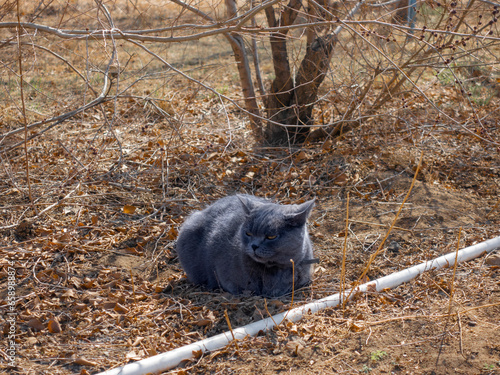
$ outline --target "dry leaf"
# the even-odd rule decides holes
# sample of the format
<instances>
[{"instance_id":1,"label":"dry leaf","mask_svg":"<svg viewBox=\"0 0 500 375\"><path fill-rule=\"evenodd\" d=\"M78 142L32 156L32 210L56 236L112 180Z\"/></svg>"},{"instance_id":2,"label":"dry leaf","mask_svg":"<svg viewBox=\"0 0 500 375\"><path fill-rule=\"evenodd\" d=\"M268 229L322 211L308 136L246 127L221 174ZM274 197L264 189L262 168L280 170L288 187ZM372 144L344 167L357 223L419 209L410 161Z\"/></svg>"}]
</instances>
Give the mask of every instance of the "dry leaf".
<instances>
[{"instance_id":1,"label":"dry leaf","mask_svg":"<svg viewBox=\"0 0 500 375\"><path fill-rule=\"evenodd\" d=\"M119 303L116 303L115 308L114 306L114 311L119 312L117 313L123 314L127 313L129 310L125 307Z\"/></svg>"},{"instance_id":2,"label":"dry leaf","mask_svg":"<svg viewBox=\"0 0 500 375\"><path fill-rule=\"evenodd\" d=\"M95 281L87 278L84 279L84 284L83 282L82 287L86 289L90 289L94 287L95 285Z\"/></svg>"},{"instance_id":3,"label":"dry leaf","mask_svg":"<svg viewBox=\"0 0 500 375\"><path fill-rule=\"evenodd\" d=\"M40 331L44 329L45 327L41 321L37 318L33 318L29 320L28 325L31 328L36 331Z\"/></svg>"},{"instance_id":4,"label":"dry leaf","mask_svg":"<svg viewBox=\"0 0 500 375\"><path fill-rule=\"evenodd\" d=\"M60 236L59 235L58 241L64 243L66 243L70 241L71 239L71 235L67 232L65 233Z\"/></svg>"},{"instance_id":5,"label":"dry leaf","mask_svg":"<svg viewBox=\"0 0 500 375\"><path fill-rule=\"evenodd\" d=\"M329 150L333 144L333 143L332 139L329 139L323 143L322 148L324 150Z\"/></svg>"},{"instance_id":6,"label":"dry leaf","mask_svg":"<svg viewBox=\"0 0 500 375\"><path fill-rule=\"evenodd\" d=\"M144 339L145 338L141 336L137 336L135 340L132 344L133 347L138 346Z\"/></svg>"},{"instance_id":7,"label":"dry leaf","mask_svg":"<svg viewBox=\"0 0 500 375\"><path fill-rule=\"evenodd\" d=\"M50 333L60 333L61 331L61 327L57 319L56 318L52 318L54 319L49 320L48 325L48 329Z\"/></svg>"},{"instance_id":8,"label":"dry leaf","mask_svg":"<svg viewBox=\"0 0 500 375\"><path fill-rule=\"evenodd\" d=\"M76 310L83 310L87 308L87 305L84 303L76 303L74 306Z\"/></svg>"},{"instance_id":9,"label":"dry leaf","mask_svg":"<svg viewBox=\"0 0 500 375\"><path fill-rule=\"evenodd\" d=\"M193 356L195 359L199 359L203 354L203 351L202 350L198 350L196 351L192 351Z\"/></svg>"},{"instance_id":10,"label":"dry leaf","mask_svg":"<svg viewBox=\"0 0 500 375\"><path fill-rule=\"evenodd\" d=\"M176 239L178 235L178 232L176 228L172 226L169 230L166 235L166 239L170 240L171 241Z\"/></svg>"},{"instance_id":11,"label":"dry leaf","mask_svg":"<svg viewBox=\"0 0 500 375\"><path fill-rule=\"evenodd\" d=\"M74 289L68 289L60 296L63 298L77 298L77 295Z\"/></svg>"},{"instance_id":12,"label":"dry leaf","mask_svg":"<svg viewBox=\"0 0 500 375\"><path fill-rule=\"evenodd\" d=\"M103 308L106 309L114 309L116 305L116 302L104 302L102 305Z\"/></svg>"},{"instance_id":13,"label":"dry leaf","mask_svg":"<svg viewBox=\"0 0 500 375\"><path fill-rule=\"evenodd\" d=\"M299 162L303 160L307 159L307 155L304 151L300 151L295 157L295 159L294 157L295 162Z\"/></svg>"},{"instance_id":14,"label":"dry leaf","mask_svg":"<svg viewBox=\"0 0 500 375\"><path fill-rule=\"evenodd\" d=\"M500 255L498 255L494 254L494 255L489 256L485 261L486 264L494 266L500 266Z\"/></svg>"},{"instance_id":15,"label":"dry leaf","mask_svg":"<svg viewBox=\"0 0 500 375\"><path fill-rule=\"evenodd\" d=\"M354 332L359 332L363 330L363 327L362 326L355 323L352 323L350 326L350 330Z\"/></svg>"},{"instance_id":16,"label":"dry leaf","mask_svg":"<svg viewBox=\"0 0 500 375\"><path fill-rule=\"evenodd\" d=\"M127 214L134 214L134 213L136 209L136 207L132 205L124 205L123 210L124 213Z\"/></svg>"},{"instance_id":17,"label":"dry leaf","mask_svg":"<svg viewBox=\"0 0 500 375\"><path fill-rule=\"evenodd\" d=\"M74 364L86 366L97 366L97 363L88 360L83 357L78 357L80 358L76 358L73 362Z\"/></svg>"},{"instance_id":18,"label":"dry leaf","mask_svg":"<svg viewBox=\"0 0 500 375\"><path fill-rule=\"evenodd\" d=\"M192 323L195 325L200 326L206 326L212 323L213 322L209 319L201 319Z\"/></svg>"},{"instance_id":19,"label":"dry leaf","mask_svg":"<svg viewBox=\"0 0 500 375\"><path fill-rule=\"evenodd\" d=\"M127 353L126 357L127 359L137 361L143 358L144 354L144 353L142 350L137 353L133 350L128 353Z\"/></svg>"},{"instance_id":20,"label":"dry leaf","mask_svg":"<svg viewBox=\"0 0 500 375\"><path fill-rule=\"evenodd\" d=\"M335 178L333 181L334 184L342 186L346 184L348 180L347 174L343 173L339 175L335 177Z\"/></svg>"}]
</instances>

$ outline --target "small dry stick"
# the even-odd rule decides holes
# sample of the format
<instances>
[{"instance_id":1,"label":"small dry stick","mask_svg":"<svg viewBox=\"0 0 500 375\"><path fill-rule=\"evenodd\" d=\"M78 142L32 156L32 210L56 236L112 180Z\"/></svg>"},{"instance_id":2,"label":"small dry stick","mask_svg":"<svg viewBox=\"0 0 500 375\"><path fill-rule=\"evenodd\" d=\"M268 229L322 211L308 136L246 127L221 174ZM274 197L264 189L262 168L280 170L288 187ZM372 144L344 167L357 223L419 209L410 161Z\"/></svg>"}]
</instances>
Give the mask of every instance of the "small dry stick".
<instances>
[{"instance_id":1,"label":"small dry stick","mask_svg":"<svg viewBox=\"0 0 500 375\"><path fill-rule=\"evenodd\" d=\"M73 195L76 191L80 190L80 188L81 184L79 182L76 187L71 191L63 198L55 203L54 203L47 207L43 210L38 213L33 219L33 220L50 210L61 205Z\"/></svg>"},{"instance_id":2,"label":"small dry stick","mask_svg":"<svg viewBox=\"0 0 500 375\"><path fill-rule=\"evenodd\" d=\"M264 298L264 303L265 309L271 319L276 327L278 327L278 326L275 320L274 319L273 315L269 312L267 304L267 300L268 299Z\"/></svg>"},{"instance_id":3,"label":"small dry stick","mask_svg":"<svg viewBox=\"0 0 500 375\"><path fill-rule=\"evenodd\" d=\"M486 218L490 218L488 217L490 216L492 212L494 212L497 207L498 207L500 203L500 199L499 199L492 209L489 212L486 216Z\"/></svg>"},{"instance_id":4,"label":"small dry stick","mask_svg":"<svg viewBox=\"0 0 500 375\"><path fill-rule=\"evenodd\" d=\"M446 320L443 334L439 349L438 354L436 361L436 368L439 364L439 359L444 345L445 335L447 331L451 315L453 295L454 293L454 282L456 273L458 254L459 249L460 245L460 239L462 228L460 226L459 230L454 264L452 277L450 285L449 303L448 310L448 315Z\"/></svg>"},{"instance_id":5,"label":"small dry stick","mask_svg":"<svg viewBox=\"0 0 500 375\"><path fill-rule=\"evenodd\" d=\"M295 270L294 263L293 259L289 259L292 264L292 297L291 301L290 306L282 321L284 321L286 318L288 314L293 307L294 296L295 284Z\"/></svg>"},{"instance_id":6,"label":"small dry stick","mask_svg":"<svg viewBox=\"0 0 500 375\"><path fill-rule=\"evenodd\" d=\"M290 260L292 264L292 297L290 307L291 310L293 307L294 296L295 286L295 266L294 261L295 260L291 259Z\"/></svg>"},{"instance_id":7,"label":"small dry stick","mask_svg":"<svg viewBox=\"0 0 500 375\"><path fill-rule=\"evenodd\" d=\"M240 351L239 348L237 341L233 332L233 331L229 318L227 311L227 309L225 309L224 312L225 317L234 342L235 344L236 349L238 352Z\"/></svg>"},{"instance_id":8,"label":"small dry stick","mask_svg":"<svg viewBox=\"0 0 500 375\"><path fill-rule=\"evenodd\" d=\"M374 226L385 227L389 226L386 224L382 224L369 222L357 220L351 220L348 222L352 223L356 223L369 225ZM394 225L393 230L397 230L411 232L413 230L400 227L395 226Z\"/></svg>"},{"instance_id":9,"label":"small dry stick","mask_svg":"<svg viewBox=\"0 0 500 375\"><path fill-rule=\"evenodd\" d=\"M451 316L468 313L468 312L484 308L499 306L500 302L496 303L477 306L464 310L459 313L458 312L451 314L427 315L410 315L395 317L377 321L371 322L366 323L371 326L389 323L390 322L402 320L421 319L439 319Z\"/></svg>"},{"instance_id":10,"label":"small dry stick","mask_svg":"<svg viewBox=\"0 0 500 375\"><path fill-rule=\"evenodd\" d=\"M457 244L456 249L455 260L453 270L452 278L450 286L449 306L448 311L449 316L451 313L452 306L452 302L454 291L454 284L456 272L458 255L459 250L460 246L460 240L462 228L461 226L459 229Z\"/></svg>"},{"instance_id":11,"label":"small dry stick","mask_svg":"<svg viewBox=\"0 0 500 375\"><path fill-rule=\"evenodd\" d=\"M19 75L20 79L20 93L22 108L22 115L24 127L24 148L26 163L25 162L26 175L28 190L28 195L31 206L34 211L35 215L39 213L33 201L31 187L29 169L29 159L27 143L28 143L28 133L26 111L24 96L23 81L24 81L23 72L22 60L21 37L21 31L20 8L20 0L17 0L17 17L18 25L17 30L18 52Z\"/></svg>"},{"instance_id":12,"label":"small dry stick","mask_svg":"<svg viewBox=\"0 0 500 375\"><path fill-rule=\"evenodd\" d=\"M133 274L131 266L129 269L130 273L132 286L133 296L134 305L136 305L136 297L135 286Z\"/></svg>"},{"instance_id":13,"label":"small dry stick","mask_svg":"<svg viewBox=\"0 0 500 375\"><path fill-rule=\"evenodd\" d=\"M347 241L348 234L349 216L349 198L350 200L349 192L347 192L346 213L345 227L344 238L344 245L343 250L341 270L340 285L340 299L342 306L343 316L345 316L345 309L346 301L344 297L346 281L346 271L345 267L346 263Z\"/></svg>"},{"instance_id":14,"label":"small dry stick","mask_svg":"<svg viewBox=\"0 0 500 375\"><path fill-rule=\"evenodd\" d=\"M463 332L462 328L461 321L460 313L457 313L458 324L459 330L459 347L462 357L467 360L467 358L464 354L463 349L463 337L462 332Z\"/></svg>"}]
</instances>

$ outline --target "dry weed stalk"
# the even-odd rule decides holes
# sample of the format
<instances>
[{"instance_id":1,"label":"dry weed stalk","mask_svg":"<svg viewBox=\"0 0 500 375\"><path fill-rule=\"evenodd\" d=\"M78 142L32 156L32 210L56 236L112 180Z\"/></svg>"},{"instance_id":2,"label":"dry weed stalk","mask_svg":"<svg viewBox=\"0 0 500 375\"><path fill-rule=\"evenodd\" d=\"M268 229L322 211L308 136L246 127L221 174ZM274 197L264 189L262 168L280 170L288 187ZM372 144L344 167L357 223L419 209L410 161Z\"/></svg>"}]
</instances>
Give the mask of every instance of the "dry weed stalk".
<instances>
[{"instance_id":1,"label":"dry weed stalk","mask_svg":"<svg viewBox=\"0 0 500 375\"><path fill-rule=\"evenodd\" d=\"M30 203L35 215L38 213L36 206L34 204L33 200L31 187L29 166L30 166L29 160L28 147L28 122L26 114L26 108L24 96L24 74L22 60L21 35L21 21L20 0L16 1L17 18L18 24L16 29L17 33L18 53L18 58L20 86L21 110L22 117L24 128L24 139L22 143L24 144L26 178L28 190L28 196Z\"/></svg>"},{"instance_id":2,"label":"dry weed stalk","mask_svg":"<svg viewBox=\"0 0 500 375\"><path fill-rule=\"evenodd\" d=\"M349 192L347 192L346 203L346 217L345 222L344 239L344 243L342 257L341 273L340 280L340 300L342 307L343 312L343 316L345 316L346 299L344 294L346 289L346 260L347 246L347 242L349 227L349 203L350 197Z\"/></svg>"},{"instance_id":3,"label":"dry weed stalk","mask_svg":"<svg viewBox=\"0 0 500 375\"><path fill-rule=\"evenodd\" d=\"M455 280L457 264L458 254L460 246L460 240L462 228L461 226L459 229L456 249L455 258L453 269L452 277L449 284L450 291L449 292L449 302L447 318L445 322L445 326L442 335L440 346L436 360L436 368L439 364L439 359L443 350L444 342L448 330L448 326L450 322L454 291L455 287ZM461 351L462 342L461 337L461 327L460 329L460 347ZM459 312L457 312L457 316L459 317Z\"/></svg>"},{"instance_id":4,"label":"dry weed stalk","mask_svg":"<svg viewBox=\"0 0 500 375\"><path fill-rule=\"evenodd\" d=\"M295 285L295 266L294 261L293 259L289 259L292 264L292 293L291 302L288 310L280 324L285 321L290 311L292 310L293 306L294 299Z\"/></svg>"},{"instance_id":5,"label":"dry weed stalk","mask_svg":"<svg viewBox=\"0 0 500 375\"><path fill-rule=\"evenodd\" d=\"M415 173L410 186L407 193L400 206L393 220L391 225L386 234L379 245L376 251L370 257L367 264L364 269L362 273L356 281L353 286L348 295L347 300L355 292L357 287L365 277L369 270L371 265L377 256L381 251L398 218L406 202L410 195L415 183L422 164L424 152L422 150L420 157Z\"/></svg>"},{"instance_id":6,"label":"dry weed stalk","mask_svg":"<svg viewBox=\"0 0 500 375\"><path fill-rule=\"evenodd\" d=\"M453 299L455 287L455 280L457 265L458 254L460 247L460 239L462 230L461 226L459 229L457 242L455 260L453 268L453 272L451 282L450 280L450 284L449 303L448 312L449 316L451 314Z\"/></svg>"},{"instance_id":7,"label":"dry weed stalk","mask_svg":"<svg viewBox=\"0 0 500 375\"><path fill-rule=\"evenodd\" d=\"M225 309L224 312L225 318L232 336L234 344L238 353L240 351L237 340L234 334L232 327L227 311L227 309Z\"/></svg>"}]
</instances>

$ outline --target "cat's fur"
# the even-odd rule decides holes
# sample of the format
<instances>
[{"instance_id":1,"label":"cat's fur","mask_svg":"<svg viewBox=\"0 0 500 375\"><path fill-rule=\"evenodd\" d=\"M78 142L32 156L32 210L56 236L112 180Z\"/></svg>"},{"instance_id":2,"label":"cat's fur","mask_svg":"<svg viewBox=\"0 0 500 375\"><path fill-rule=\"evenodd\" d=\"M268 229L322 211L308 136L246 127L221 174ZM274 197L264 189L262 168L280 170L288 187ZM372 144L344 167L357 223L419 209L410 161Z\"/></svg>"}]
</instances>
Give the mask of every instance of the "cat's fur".
<instances>
[{"instance_id":1,"label":"cat's fur","mask_svg":"<svg viewBox=\"0 0 500 375\"><path fill-rule=\"evenodd\" d=\"M182 266L191 282L215 289L221 288L233 294L239 294L248 291L258 295L269 296L280 296L292 290L292 258L294 262L295 289L308 284L311 278L313 258L313 249L308 233L306 221L314 205L314 199L299 205L281 205L249 195L238 195L222 198L202 211L198 211L190 215L181 227L177 242L177 252Z\"/></svg>"}]
</instances>

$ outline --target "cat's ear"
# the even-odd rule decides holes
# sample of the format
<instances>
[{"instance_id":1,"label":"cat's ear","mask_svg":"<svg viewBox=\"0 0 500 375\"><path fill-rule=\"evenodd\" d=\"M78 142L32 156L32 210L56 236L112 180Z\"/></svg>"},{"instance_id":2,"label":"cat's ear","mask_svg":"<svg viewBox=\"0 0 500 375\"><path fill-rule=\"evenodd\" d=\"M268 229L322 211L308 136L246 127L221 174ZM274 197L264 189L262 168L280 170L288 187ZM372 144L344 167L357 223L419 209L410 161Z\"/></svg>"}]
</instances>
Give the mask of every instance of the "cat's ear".
<instances>
[{"instance_id":1,"label":"cat's ear","mask_svg":"<svg viewBox=\"0 0 500 375\"><path fill-rule=\"evenodd\" d=\"M249 199L242 195L238 194L236 195L242 204L243 207L245 212L247 215L251 212L253 208L252 203Z\"/></svg>"},{"instance_id":2,"label":"cat's ear","mask_svg":"<svg viewBox=\"0 0 500 375\"><path fill-rule=\"evenodd\" d=\"M293 212L286 215L286 219L289 224L293 226L304 226L310 213L315 204L315 198L297 206Z\"/></svg>"}]
</instances>

